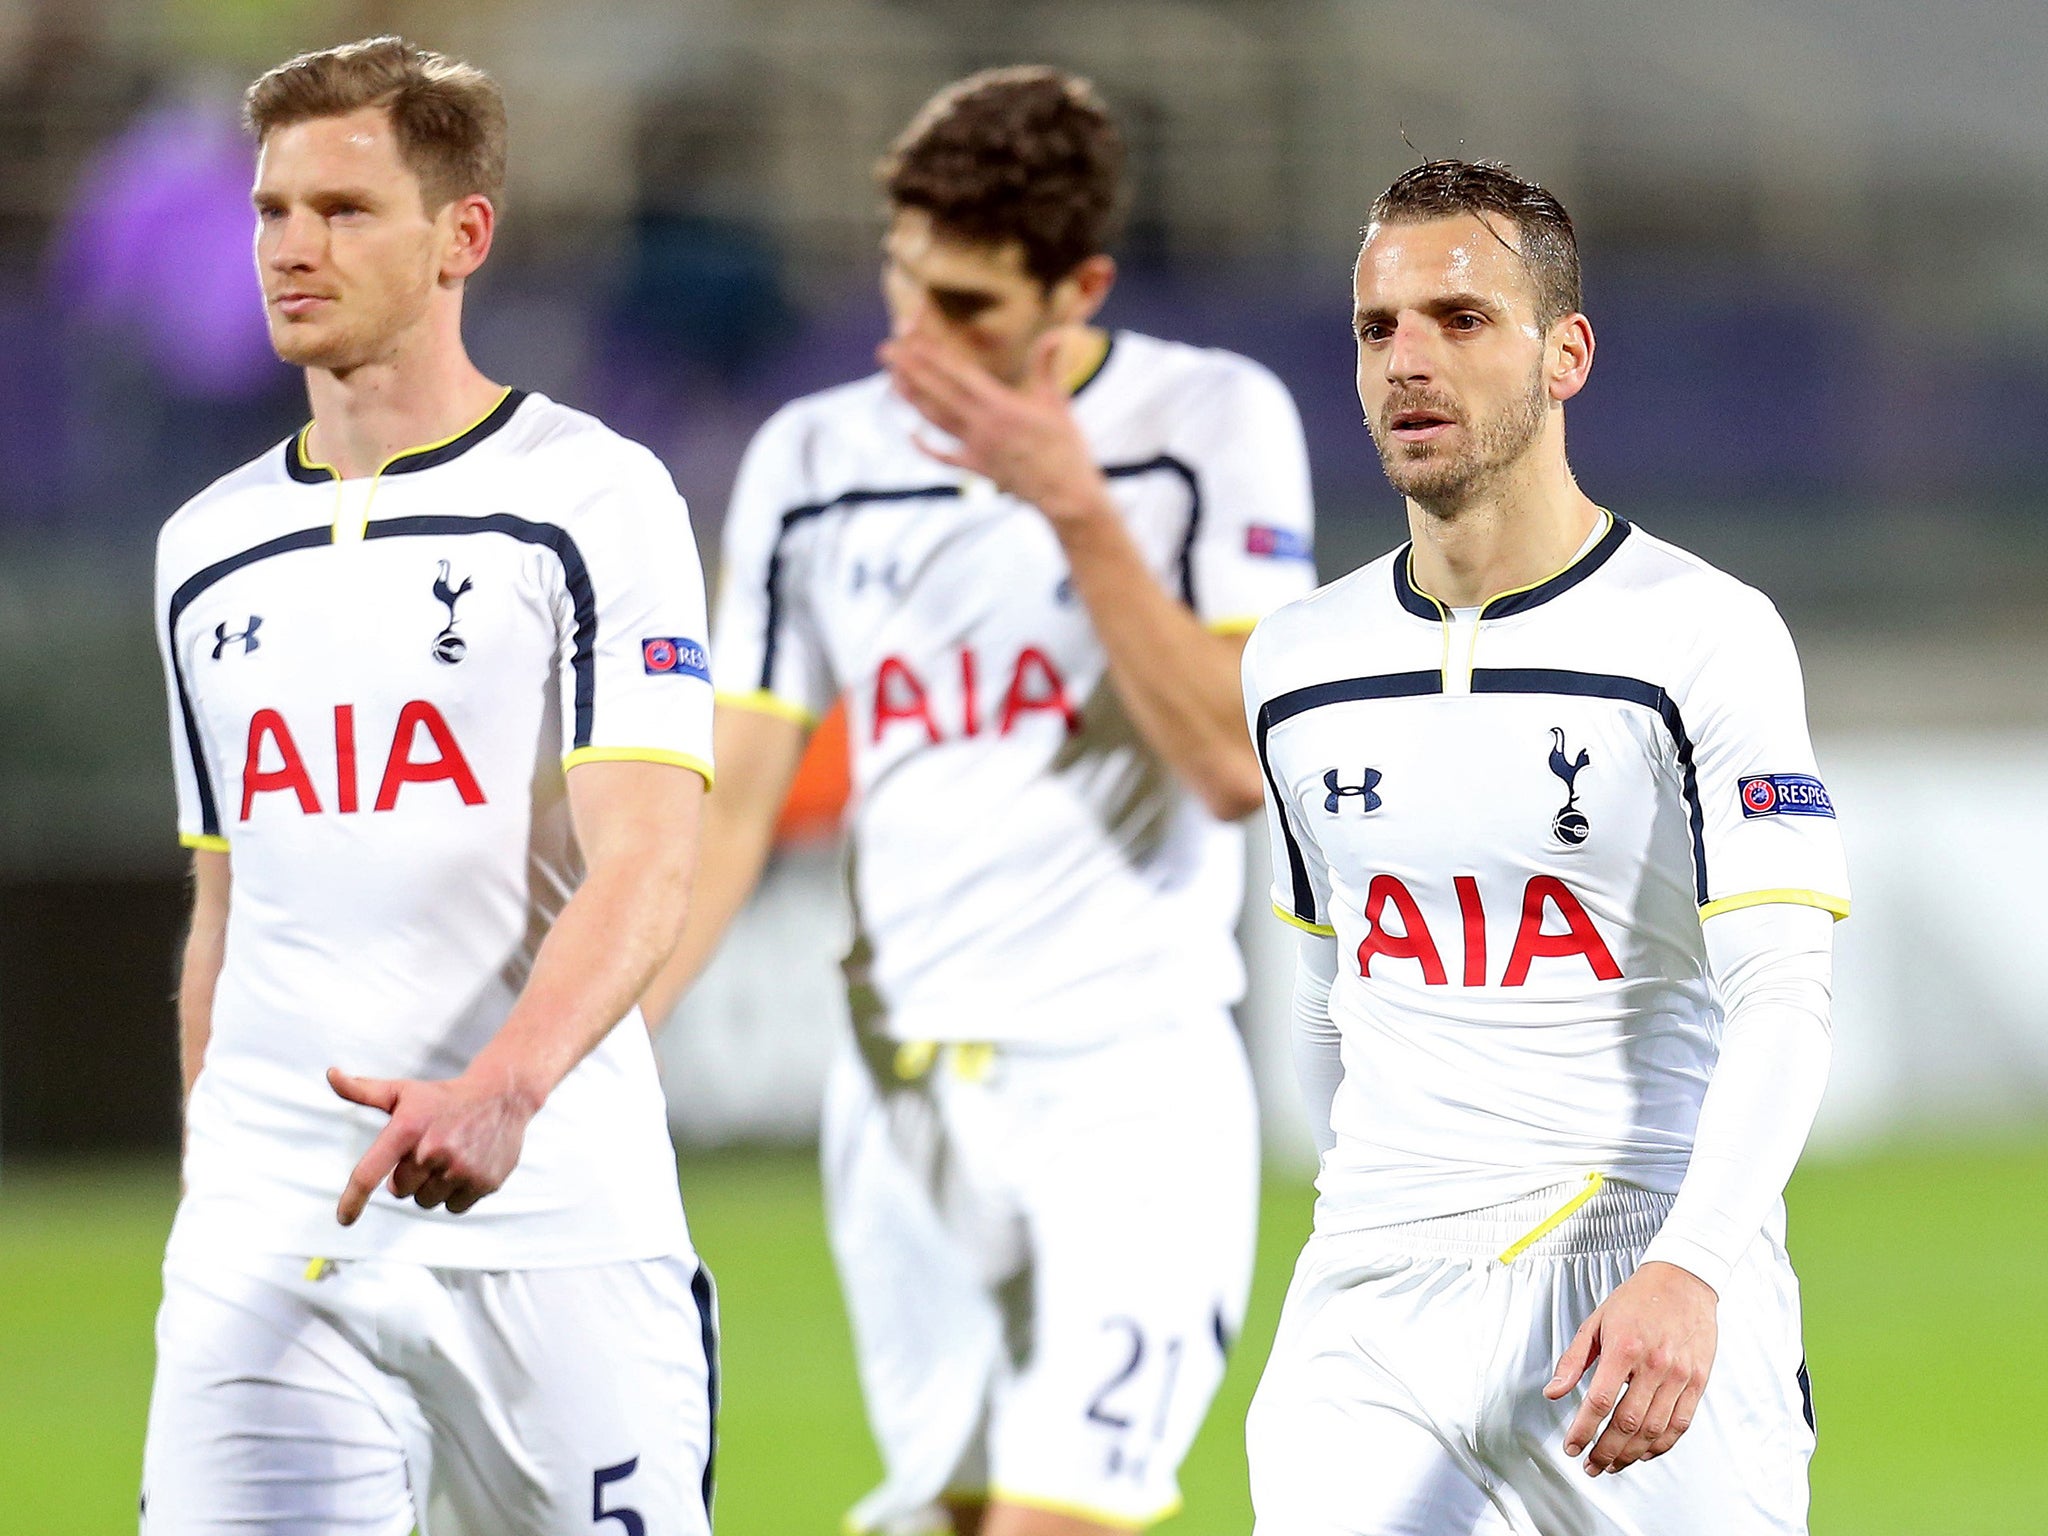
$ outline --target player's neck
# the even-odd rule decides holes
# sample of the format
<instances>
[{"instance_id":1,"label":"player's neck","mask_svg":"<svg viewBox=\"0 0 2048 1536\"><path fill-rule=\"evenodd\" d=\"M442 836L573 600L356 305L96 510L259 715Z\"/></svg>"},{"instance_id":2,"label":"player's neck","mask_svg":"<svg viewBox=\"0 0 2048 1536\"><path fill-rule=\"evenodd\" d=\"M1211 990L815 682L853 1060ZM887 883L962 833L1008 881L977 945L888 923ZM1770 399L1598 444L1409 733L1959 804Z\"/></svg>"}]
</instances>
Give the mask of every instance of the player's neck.
<instances>
[{"instance_id":1,"label":"player's neck","mask_svg":"<svg viewBox=\"0 0 2048 1536\"><path fill-rule=\"evenodd\" d=\"M371 475L395 455L456 436L487 414L505 391L474 366L457 335L450 337L423 336L400 344L389 356L342 373L308 368L307 382L313 420L307 444L309 458L330 465L344 480Z\"/></svg>"},{"instance_id":2,"label":"player's neck","mask_svg":"<svg viewBox=\"0 0 2048 1536\"><path fill-rule=\"evenodd\" d=\"M1076 325L1068 328L1060 344L1057 374L1070 394L1078 390L1092 379L1105 363L1110 349L1110 335L1105 329L1088 325Z\"/></svg>"},{"instance_id":3,"label":"player's neck","mask_svg":"<svg viewBox=\"0 0 2048 1536\"><path fill-rule=\"evenodd\" d=\"M1579 489L1560 455L1552 462L1523 466L1483 492L1452 506L1424 507L1411 498L1408 507L1415 584L1449 608L1475 607L1499 595L1537 584L1568 567L1602 516L1601 509Z\"/></svg>"}]
</instances>

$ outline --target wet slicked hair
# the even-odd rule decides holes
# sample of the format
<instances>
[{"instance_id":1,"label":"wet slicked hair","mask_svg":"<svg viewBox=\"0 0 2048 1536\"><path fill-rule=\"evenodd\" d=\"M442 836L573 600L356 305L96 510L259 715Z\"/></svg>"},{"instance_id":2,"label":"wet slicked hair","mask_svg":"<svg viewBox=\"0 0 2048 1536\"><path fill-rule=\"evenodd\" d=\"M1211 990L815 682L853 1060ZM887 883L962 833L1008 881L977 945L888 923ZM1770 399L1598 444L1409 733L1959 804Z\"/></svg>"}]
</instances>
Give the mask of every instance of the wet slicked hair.
<instances>
[{"instance_id":1,"label":"wet slicked hair","mask_svg":"<svg viewBox=\"0 0 2048 1536\"><path fill-rule=\"evenodd\" d=\"M431 213L460 197L479 194L501 205L506 161L506 114L500 87L484 70L419 47L397 36L381 36L298 56L266 72L249 87L244 100L244 122L260 143L274 131L305 121L346 114L375 105L388 110L401 156L420 182L425 205Z\"/></svg>"},{"instance_id":2,"label":"wet slicked hair","mask_svg":"<svg viewBox=\"0 0 2048 1536\"><path fill-rule=\"evenodd\" d=\"M985 71L949 85L922 108L877 167L877 178L893 209L921 208L949 234L979 242L1021 244L1028 273L1048 288L1106 247L1116 232L1125 149L1112 119L1090 82L1046 66L1016 66Z\"/></svg>"},{"instance_id":3,"label":"wet slicked hair","mask_svg":"<svg viewBox=\"0 0 2048 1536\"><path fill-rule=\"evenodd\" d=\"M1575 233L1570 215L1556 197L1540 185L1519 177L1499 161L1429 160L1401 175L1375 200L1368 215L1367 234L1376 225L1416 223L1463 214L1482 218L1491 214L1512 224L1517 236L1515 249L1534 280L1538 303L1537 322L1546 327L1582 308L1581 278Z\"/></svg>"}]
</instances>

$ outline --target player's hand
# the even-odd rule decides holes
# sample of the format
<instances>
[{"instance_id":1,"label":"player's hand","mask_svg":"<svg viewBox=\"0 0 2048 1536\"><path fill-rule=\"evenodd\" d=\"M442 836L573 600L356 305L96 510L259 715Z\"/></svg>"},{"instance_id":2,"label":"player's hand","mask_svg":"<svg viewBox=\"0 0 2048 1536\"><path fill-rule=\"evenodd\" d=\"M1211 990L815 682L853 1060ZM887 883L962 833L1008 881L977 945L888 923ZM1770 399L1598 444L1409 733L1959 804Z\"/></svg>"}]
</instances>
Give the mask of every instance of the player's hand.
<instances>
[{"instance_id":1,"label":"player's hand","mask_svg":"<svg viewBox=\"0 0 2048 1536\"><path fill-rule=\"evenodd\" d=\"M391 1118L352 1173L339 1201L337 1217L344 1227L353 1224L380 1183L387 1183L392 1195L430 1209L444 1204L451 1213L462 1214L502 1185L518 1162L526 1126L538 1106L507 1082L484 1083L468 1074L449 1080L385 1080L356 1077L330 1067L326 1078L339 1097L385 1112Z\"/></svg>"},{"instance_id":2,"label":"player's hand","mask_svg":"<svg viewBox=\"0 0 2048 1536\"><path fill-rule=\"evenodd\" d=\"M957 440L958 448L949 451L919 438L918 448L940 462L984 477L1008 493L1034 505L1055 522L1092 516L1110 507L1106 482L1076 421L1058 369L1062 332L1053 331L1040 338L1032 350L1027 378L1020 388L1005 384L970 357L926 335L901 336L884 343L877 353L899 393L933 426Z\"/></svg>"},{"instance_id":3,"label":"player's hand","mask_svg":"<svg viewBox=\"0 0 2048 1536\"><path fill-rule=\"evenodd\" d=\"M1565 1435L1564 1450L1574 1456L1591 1443L1583 1468L1591 1475L1617 1471L1670 1450L1692 1422L1709 1377L1717 1345L1717 1296L1710 1285L1678 1266L1654 1261L1643 1265L1609 1295L1580 1328L1543 1393L1554 1401L1567 1395L1597 1359L1586 1397Z\"/></svg>"}]
</instances>

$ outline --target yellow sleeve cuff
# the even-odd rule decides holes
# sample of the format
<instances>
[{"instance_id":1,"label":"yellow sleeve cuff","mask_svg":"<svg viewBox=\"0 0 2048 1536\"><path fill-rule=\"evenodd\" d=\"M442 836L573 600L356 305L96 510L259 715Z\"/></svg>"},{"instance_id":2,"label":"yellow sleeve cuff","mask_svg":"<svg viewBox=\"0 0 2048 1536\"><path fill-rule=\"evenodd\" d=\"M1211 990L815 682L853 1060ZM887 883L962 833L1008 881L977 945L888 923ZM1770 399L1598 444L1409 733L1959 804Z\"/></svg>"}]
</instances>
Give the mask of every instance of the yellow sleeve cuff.
<instances>
[{"instance_id":1,"label":"yellow sleeve cuff","mask_svg":"<svg viewBox=\"0 0 2048 1536\"><path fill-rule=\"evenodd\" d=\"M788 720L807 729L815 727L819 722L819 716L803 706L791 702L767 690L756 690L741 694L720 692L715 694L715 704L769 715Z\"/></svg>"},{"instance_id":2,"label":"yellow sleeve cuff","mask_svg":"<svg viewBox=\"0 0 2048 1536\"><path fill-rule=\"evenodd\" d=\"M1230 616L1204 621L1204 628L1210 633L1223 636L1237 636L1250 634L1262 620L1262 615L1248 614Z\"/></svg>"},{"instance_id":3,"label":"yellow sleeve cuff","mask_svg":"<svg viewBox=\"0 0 2048 1536\"><path fill-rule=\"evenodd\" d=\"M1848 899L1806 889L1779 888L1752 892L1717 899L1700 906L1701 921L1726 912L1768 904L1783 904L1815 907L1829 912L1838 920L1846 918L1851 910Z\"/></svg>"},{"instance_id":4,"label":"yellow sleeve cuff","mask_svg":"<svg viewBox=\"0 0 2048 1536\"><path fill-rule=\"evenodd\" d=\"M181 833L179 839L180 845L189 849L224 853L229 851L229 841L221 836L206 834Z\"/></svg>"},{"instance_id":5,"label":"yellow sleeve cuff","mask_svg":"<svg viewBox=\"0 0 2048 1536\"><path fill-rule=\"evenodd\" d=\"M1335 937L1334 927L1315 923L1305 920L1275 902L1272 906L1273 913L1287 924L1308 933L1323 937Z\"/></svg>"},{"instance_id":6,"label":"yellow sleeve cuff","mask_svg":"<svg viewBox=\"0 0 2048 1536\"><path fill-rule=\"evenodd\" d=\"M714 784L714 773L710 763L694 755L653 748L623 747L583 747L571 752L562 760L565 772L584 763L614 761L645 761L681 767L697 773L704 779L707 789Z\"/></svg>"}]
</instances>

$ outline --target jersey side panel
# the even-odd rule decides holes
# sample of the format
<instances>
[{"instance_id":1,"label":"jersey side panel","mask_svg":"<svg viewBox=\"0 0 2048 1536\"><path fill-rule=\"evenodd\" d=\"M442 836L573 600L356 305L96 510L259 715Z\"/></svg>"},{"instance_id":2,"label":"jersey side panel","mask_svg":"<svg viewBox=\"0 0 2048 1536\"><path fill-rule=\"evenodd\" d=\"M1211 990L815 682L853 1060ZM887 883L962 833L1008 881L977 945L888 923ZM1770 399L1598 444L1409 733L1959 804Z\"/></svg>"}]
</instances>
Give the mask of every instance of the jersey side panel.
<instances>
[{"instance_id":1,"label":"jersey side panel","mask_svg":"<svg viewBox=\"0 0 2048 1536\"><path fill-rule=\"evenodd\" d=\"M1332 938L1329 870L1310 828L1301 824L1273 769L1270 736L1272 728L1271 692L1262 678L1262 643L1271 632L1270 619L1252 631L1242 660L1242 682L1248 727L1261 767L1273 879L1269 893L1272 910L1281 920L1305 932Z\"/></svg>"},{"instance_id":2,"label":"jersey side panel","mask_svg":"<svg viewBox=\"0 0 2048 1536\"><path fill-rule=\"evenodd\" d=\"M1728 582L1729 594L1707 618L1700 665L1682 693L1681 706L1693 732L1706 880L1701 900L1703 915L1769 900L1816 906L1843 918L1849 911L1849 882L1833 802L1820 775L1806 719L1802 673L1791 636L1776 609L1760 594Z\"/></svg>"},{"instance_id":3,"label":"jersey side panel","mask_svg":"<svg viewBox=\"0 0 2048 1536\"><path fill-rule=\"evenodd\" d=\"M838 691L813 617L809 612L797 548L803 524L824 512L809 470L814 432L812 402L799 401L775 414L756 434L743 457L724 524L712 655L714 680L719 701L782 715L809 726L824 714Z\"/></svg>"},{"instance_id":4,"label":"jersey side panel","mask_svg":"<svg viewBox=\"0 0 2048 1536\"><path fill-rule=\"evenodd\" d=\"M620 454L618 469L602 492L578 508L572 526L588 590L592 629L587 641L570 627L557 660L557 676L572 695L562 703L564 764L627 759L673 763L711 779L711 688L701 568L687 508L666 471L652 455L638 449ZM591 675L589 719L579 719L573 692L584 669ZM585 597L565 570L571 608Z\"/></svg>"},{"instance_id":5,"label":"jersey side panel","mask_svg":"<svg viewBox=\"0 0 2048 1536\"><path fill-rule=\"evenodd\" d=\"M1208 627L1223 632L1246 632L1264 615L1314 588L1314 513L1306 447L1296 407L1282 383L1264 368L1228 354L1208 353L1191 383L1175 445L1194 471L1199 501L1189 561L1193 609Z\"/></svg>"}]
</instances>

